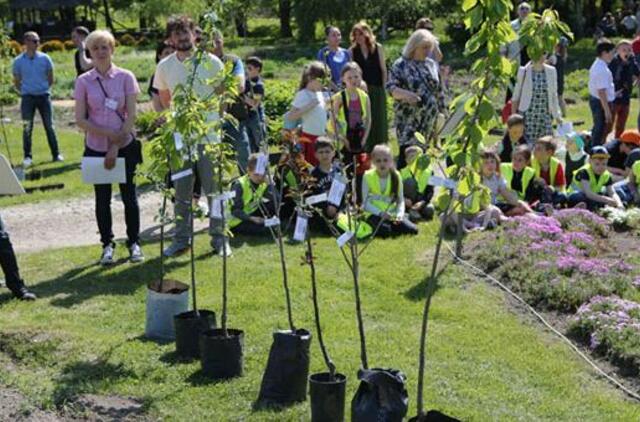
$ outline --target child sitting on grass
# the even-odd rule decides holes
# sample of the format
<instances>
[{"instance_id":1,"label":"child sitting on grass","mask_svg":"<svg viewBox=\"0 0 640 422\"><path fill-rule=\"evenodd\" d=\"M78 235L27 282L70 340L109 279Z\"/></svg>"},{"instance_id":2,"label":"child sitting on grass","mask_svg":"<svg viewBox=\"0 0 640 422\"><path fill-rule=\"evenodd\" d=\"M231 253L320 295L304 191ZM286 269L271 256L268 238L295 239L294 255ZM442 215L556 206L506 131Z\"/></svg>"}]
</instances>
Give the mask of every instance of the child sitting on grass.
<instances>
[{"instance_id":1,"label":"child sitting on grass","mask_svg":"<svg viewBox=\"0 0 640 422\"><path fill-rule=\"evenodd\" d=\"M500 172L500 160L496 152L490 150L486 150L481 153L481 178L482 184L490 190L491 196L491 207L498 208L491 211L497 216L496 222L499 224L507 220L504 213L510 211L514 211L516 215L523 214L531 211L530 207L524 201L520 201L517 195L507 187L507 182ZM498 202L499 198L505 202Z\"/></svg>"},{"instance_id":2,"label":"child sitting on grass","mask_svg":"<svg viewBox=\"0 0 640 422\"><path fill-rule=\"evenodd\" d=\"M565 182L565 177L564 168L561 162L554 156L556 149L556 143L552 136L545 136L537 140L534 147L534 157L532 164L538 182L544 184L541 201L544 207L546 214L552 212L553 208L559 208L566 205Z\"/></svg>"},{"instance_id":3,"label":"child sitting on grass","mask_svg":"<svg viewBox=\"0 0 640 422\"><path fill-rule=\"evenodd\" d=\"M609 154L606 148L602 146L596 146L592 148L588 164L577 170L574 174L574 179L570 190L571 193L568 199L569 206L573 207L586 208L591 211L595 211L607 205L623 209L623 205L613 187L613 178L611 174L607 169L607 163L609 158Z\"/></svg>"},{"instance_id":4,"label":"child sitting on grass","mask_svg":"<svg viewBox=\"0 0 640 422\"><path fill-rule=\"evenodd\" d=\"M566 174L566 187L569 188L573 180L573 173L584 165L588 156L584 150L585 143L583 138L580 134L572 133L567 137L566 146L565 166Z\"/></svg>"},{"instance_id":5,"label":"child sitting on grass","mask_svg":"<svg viewBox=\"0 0 640 422\"><path fill-rule=\"evenodd\" d=\"M419 157L423 155L423 149L417 145L413 145L404 150L405 160L407 164L400 172L403 182L405 209L408 210L409 219L415 223L422 219L429 220L433 218L435 210L433 206L430 202L433 196L434 190L432 186L428 184L432 173L431 167L424 169L418 168Z\"/></svg>"},{"instance_id":6,"label":"child sitting on grass","mask_svg":"<svg viewBox=\"0 0 640 422\"><path fill-rule=\"evenodd\" d=\"M500 163L500 174L505 179L508 189L517 195L518 200L523 201L528 205L535 203L540 199L540 193L538 187L535 182L535 171L529 165L531 157L531 153L527 145L520 145L513 151L511 163ZM510 216L522 215L531 210L528 209L519 205L515 207L502 201L498 206L502 210L505 215Z\"/></svg>"},{"instance_id":7,"label":"child sitting on grass","mask_svg":"<svg viewBox=\"0 0 640 422\"><path fill-rule=\"evenodd\" d=\"M318 164L311 172L312 182L311 191L311 195L329 194L334 179L340 175L340 168L334 161L336 151L334 144L329 138L324 137L320 137L316 140L315 149L315 154ZM341 207L344 203L344 194L340 206L324 201L313 205L322 215L314 215L310 222L312 227L320 230L326 233L331 233L325 220L335 220Z\"/></svg>"},{"instance_id":8,"label":"child sitting on grass","mask_svg":"<svg viewBox=\"0 0 640 422\"><path fill-rule=\"evenodd\" d=\"M400 234L418 234L418 227L409 220L405 213L405 208L402 179L399 172L395 169L391 149L386 145L381 144L375 146L372 152L372 160L375 167L365 172L362 185L363 206L367 222L374 230L378 227L378 236L385 237Z\"/></svg>"},{"instance_id":9,"label":"child sitting on grass","mask_svg":"<svg viewBox=\"0 0 640 422\"><path fill-rule=\"evenodd\" d=\"M264 174L259 174L255 173L258 158L258 154L251 154L248 160L248 173L234 182L232 189L235 193L231 207L231 216L228 223L230 228L234 234L257 235L261 235L267 233L269 229L265 226L264 222L263 211L269 216L273 214L273 193L271 187L267 182ZM263 210L259 209L262 204Z\"/></svg>"},{"instance_id":10,"label":"child sitting on grass","mask_svg":"<svg viewBox=\"0 0 640 422\"><path fill-rule=\"evenodd\" d=\"M501 162L504 163L510 162L513 150L520 145L528 145L528 140L524 133L524 117L519 114L512 114L507 121L507 129L502 141L498 146L498 152Z\"/></svg>"}]
</instances>

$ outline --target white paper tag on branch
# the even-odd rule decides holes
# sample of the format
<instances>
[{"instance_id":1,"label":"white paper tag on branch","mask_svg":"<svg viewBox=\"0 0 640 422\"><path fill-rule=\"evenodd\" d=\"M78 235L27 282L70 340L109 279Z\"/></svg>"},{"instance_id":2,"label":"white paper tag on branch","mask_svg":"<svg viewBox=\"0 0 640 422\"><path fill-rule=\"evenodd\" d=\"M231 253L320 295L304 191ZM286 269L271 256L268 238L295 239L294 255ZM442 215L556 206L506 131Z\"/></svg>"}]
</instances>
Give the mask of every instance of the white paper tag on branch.
<instances>
[{"instance_id":1,"label":"white paper tag on branch","mask_svg":"<svg viewBox=\"0 0 640 422\"><path fill-rule=\"evenodd\" d=\"M302 242L305 241L308 223L308 218L298 215L296 221L296 223L293 238L294 240Z\"/></svg>"},{"instance_id":2,"label":"white paper tag on branch","mask_svg":"<svg viewBox=\"0 0 640 422\"><path fill-rule=\"evenodd\" d=\"M346 184L341 177L335 177L332 182L328 197L328 202L338 207L341 204L344 193L346 189Z\"/></svg>"},{"instance_id":3,"label":"white paper tag on branch","mask_svg":"<svg viewBox=\"0 0 640 422\"><path fill-rule=\"evenodd\" d=\"M563 122L562 124L558 125L557 130L558 137L559 136L564 137L568 135L573 132L573 123L571 122Z\"/></svg>"},{"instance_id":4,"label":"white paper tag on branch","mask_svg":"<svg viewBox=\"0 0 640 422\"><path fill-rule=\"evenodd\" d=\"M439 186L444 187L448 189L455 189L457 188L457 184L455 180L444 178L437 176L431 176L429 180L428 184L432 186Z\"/></svg>"},{"instance_id":5,"label":"white paper tag on branch","mask_svg":"<svg viewBox=\"0 0 640 422\"><path fill-rule=\"evenodd\" d=\"M183 148L184 145L182 135L178 132L174 132L173 136L176 150L179 151Z\"/></svg>"},{"instance_id":6,"label":"white paper tag on branch","mask_svg":"<svg viewBox=\"0 0 640 422\"><path fill-rule=\"evenodd\" d=\"M210 209L210 217L213 218L222 218L223 201L215 199L212 202Z\"/></svg>"},{"instance_id":7,"label":"white paper tag on branch","mask_svg":"<svg viewBox=\"0 0 640 422\"><path fill-rule=\"evenodd\" d=\"M227 191L213 197L214 202L215 201L230 200L235 198L236 196L236 192L234 191Z\"/></svg>"},{"instance_id":8,"label":"white paper tag on branch","mask_svg":"<svg viewBox=\"0 0 640 422\"><path fill-rule=\"evenodd\" d=\"M305 201L307 205L313 205L322 202L327 201L327 193L321 193L323 194L314 195L307 198L306 197L306 201Z\"/></svg>"},{"instance_id":9,"label":"white paper tag on branch","mask_svg":"<svg viewBox=\"0 0 640 422\"><path fill-rule=\"evenodd\" d=\"M280 225L280 219L276 216L269 218L264 220L264 226L267 227L274 227Z\"/></svg>"},{"instance_id":10,"label":"white paper tag on branch","mask_svg":"<svg viewBox=\"0 0 640 422\"><path fill-rule=\"evenodd\" d=\"M187 177L193 174L193 170L189 168L189 169L184 170L174 174L171 176L171 180L175 182L176 181L183 178Z\"/></svg>"},{"instance_id":11,"label":"white paper tag on branch","mask_svg":"<svg viewBox=\"0 0 640 422\"><path fill-rule=\"evenodd\" d=\"M350 231L347 231L344 233L336 239L336 241L339 247L342 248L347 242L353 238L354 234L354 233Z\"/></svg>"},{"instance_id":12,"label":"white paper tag on branch","mask_svg":"<svg viewBox=\"0 0 640 422\"><path fill-rule=\"evenodd\" d=\"M263 153L259 153L257 157L256 167L255 169L255 173L259 175L264 175L266 171L268 163L268 157Z\"/></svg>"}]
</instances>

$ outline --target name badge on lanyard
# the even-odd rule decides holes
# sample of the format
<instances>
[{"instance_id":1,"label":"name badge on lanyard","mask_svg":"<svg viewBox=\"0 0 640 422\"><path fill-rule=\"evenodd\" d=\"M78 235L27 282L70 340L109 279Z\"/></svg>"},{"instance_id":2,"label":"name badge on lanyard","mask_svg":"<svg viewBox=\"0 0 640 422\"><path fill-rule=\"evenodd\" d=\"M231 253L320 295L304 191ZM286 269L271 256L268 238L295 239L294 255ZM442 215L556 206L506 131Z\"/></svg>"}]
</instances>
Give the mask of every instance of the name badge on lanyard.
<instances>
[{"instance_id":1,"label":"name badge on lanyard","mask_svg":"<svg viewBox=\"0 0 640 422\"><path fill-rule=\"evenodd\" d=\"M105 100L104 104L106 108L113 111L117 110L118 106L118 102L114 99L110 98L105 98Z\"/></svg>"}]
</instances>

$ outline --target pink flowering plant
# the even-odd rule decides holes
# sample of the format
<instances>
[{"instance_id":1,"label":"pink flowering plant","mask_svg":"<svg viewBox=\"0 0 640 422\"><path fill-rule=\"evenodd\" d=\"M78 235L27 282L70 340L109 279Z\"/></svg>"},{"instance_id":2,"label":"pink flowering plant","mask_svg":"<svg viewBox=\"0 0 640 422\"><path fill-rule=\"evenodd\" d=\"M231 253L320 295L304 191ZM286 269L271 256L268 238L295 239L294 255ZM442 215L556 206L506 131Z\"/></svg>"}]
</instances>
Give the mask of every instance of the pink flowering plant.
<instances>
[{"instance_id":1,"label":"pink flowering plant","mask_svg":"<svg viewBox=\"0 0 640 422\"><path fill-rule=\"evenodd\" d=\"M633 284L634 267L619 257L611 257L609 236L610 222L588 211L571 209L558 212L552 217L516 217L483 240L483 247L476 248L475 259L485 270L493 272L520 294L530 303L539 307L567 312L573 312L583 303L596 296L617 294L622 297L634 297L638 290Z\"/></svg>"},{"instance_id":2,"label":"pink flowering plant","mask_svg":"<svg viewBox=\"0 0 640 422\"><path fill-rule=\"evenodd\" d=\"M570 334L586 344L594 352L606 357L621 368L628 376L637 376L640 371L640 303L620 298L616 296L595 296L588 302L582 305L571 319L569 329ZM635 282L640 284L640 278L635 278Z\"/></svg>"}]
</instances>

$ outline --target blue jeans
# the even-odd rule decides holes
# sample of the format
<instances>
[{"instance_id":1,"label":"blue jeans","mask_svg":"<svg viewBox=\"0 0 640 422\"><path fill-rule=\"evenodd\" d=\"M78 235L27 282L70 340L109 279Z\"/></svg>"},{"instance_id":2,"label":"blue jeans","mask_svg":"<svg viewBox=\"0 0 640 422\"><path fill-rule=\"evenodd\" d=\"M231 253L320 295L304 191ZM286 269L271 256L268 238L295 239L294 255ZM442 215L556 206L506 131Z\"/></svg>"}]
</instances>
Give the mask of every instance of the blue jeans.
<instances>
[{"instance_id":1,"label":"blue jeans","mask_svg":"<svg viewBox=\"0 0 640 422\"><path fill-rule=\"evenodd\" d=\"M604 207L605 205L604 203L598 202L588 199L586 195L582 192L576 192L569 195L568 200L568 207L574 207L579 203L583 202L587 205L587 209L591 211L596 211L599 209Z\"/></svg>"},{"instance_id":2,"label":"blue jeans","mask_svg":"<svg viewBox=\"0 0 640 422\"><path fill-rule=\"evenodd\" d=\"M606 131L606 123L605 112L599 99L591 96L589 102L590 107L592 115L593 123L591 141L591 146L603 145L606 139L607 134Z\"/></svg>"},{"instance_id":3,"label":"blue jeans","mask_svg":"<svg viewBox=\"0 0 640 422\"><path fill-rule=\"evenodd\" d=\"M634 199L633 191L627 180L622 180L612 185L615 191L625 206L628 206L632 204Z\"/></svg>"},{"instance_id":4,"label":"blue jeans","mask_svg":"<svg viewBox=\"0 0 640 422\"><path fill-rule=\"evenodd\" d=\"M36 108L40 114L45 130L49 147L54 160L59 153L58 144L53 125L53 113L51 99L48 93L43 95L23 95L21 101L21 115L23 122L23 150L25 158L32 158L32 140L33 122Z\"/></svg>"},{"instance_id":5,"label":"blue jeans","mask_svg":"<svg viewBox=\"0 0 640 422\"><path fill-rule=\"evenodd\" d=\"M238 121L238 125L236 126L232 123L228 121L225 121L222 126L224 134L224 141L230 143L233 147L235 151L241 173L242 174L246 173L248 159L250 152L249 140L246 127L246 120L242 121Z\"/></svg>"}]
</instances>

